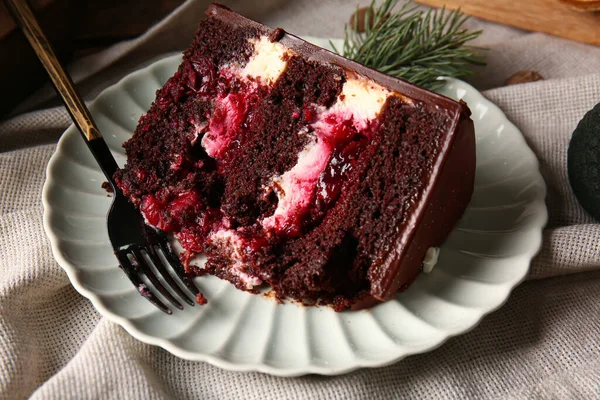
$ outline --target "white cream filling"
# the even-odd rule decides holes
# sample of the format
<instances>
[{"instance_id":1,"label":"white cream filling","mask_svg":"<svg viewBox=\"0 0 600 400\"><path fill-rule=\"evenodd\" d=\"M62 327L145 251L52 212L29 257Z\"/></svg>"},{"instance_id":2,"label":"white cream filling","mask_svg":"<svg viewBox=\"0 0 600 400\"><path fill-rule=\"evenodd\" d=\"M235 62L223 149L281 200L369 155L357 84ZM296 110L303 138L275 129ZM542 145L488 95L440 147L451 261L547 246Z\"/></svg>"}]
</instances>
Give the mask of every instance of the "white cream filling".
<instances>
[{"instance_id":1,"label":"white cream filling","mask_svg":"<svg viewBox=\"0 0 600 400\"><path fill-rule=\"evenodd\" d=\"M378 116L386 100L393 92L364 77L351 77L345 82L342 91L335 104L330 108L329 112L334 112L349 113L354 116L354 120L373 120Z\"/></svg>"},{"instance_id":2,"label":"white cream filling","mask_svg":"<svg viewBox=\"0 0 600 400\"><path fill-rule=\"evenodd\" d=\"M273 177L268 187L264 188L266 196L273 189L278 197L278 202L277 207L273 215L264 219L261 223L265 229L272 229L285 224L288 215L294 211L308 206L311 199L310 194L314 189L316 181L321 171L324 169L329 158L329 153L324 142L315 136L311 136L311 140L303 149L299 154L297 164L291 169L280 176ZM305 130L299 134L306 134Z\"/></svg>"},{"instance_id":3,"label":"white cream filling","mask_svg":"<svg viewBox=\"0 0 600 400\"><path fill-rule=\"evenodd\" d=\"M430 273L434 267L437 263L440 251L440 248L436 247L430 247L427 251L424 258L423 263L423 272L426 273Z\"/></svg>"},{"instance_id":4,"label":"white cream filling","mask_svg":"<svg viewBox=\"0 0 600 400\"><path fill-rule=\"evenodd\" d=\"M242 250L243 246L243 242L236 232L230 229L220 229L210 235L209 240L214 244L225 249L229 250L229 254L230 259L233 263L229 271L238 277L245 285L247 289L250 289L261 284L262 280L256 277L250 276L245 272L246 266L243 261L243 255Z\"/></svg>"},{"instance_id":5,"label":"white cream filling","mask_svg":"<svg viewBox=\"0 0 600 400\"><path fill-rule=\"evenodd\" d=\"M244 67L237 64L228 64L221 66L219 73L226 77L235 77L247 83L246 92L252 93L258 89L258 83L269 86L273 84L287 68L288 59L294 52L278 42L272 42L265 36L249 39L249 43L253 46L253 54ZM191 141L193 146L199 134L204 132L208 126L208 131L201 140L201 144L209 156L217 158L230 141L235 126L232 121L236 118L236 97L231 95L216 98L214 108L225 114L224 121L219 121L213 126L211 117L206 125L194 123L196 130Z\"/></svg>"},{"instance_id":6,"label":"white cream filling","mask_svg":"<svg viewBox=\"0 0 600 400\"><path fill-rule=\"evenodd\" d=\"M331 127L327 127L323 120L328 115L335 114L346 120L353 118L355 127L359 130L366 129L368 122L377 118L388 97L397 94L364 77L354 76L347 79L335 104L328 109L319 110L319 118L313 125L316 133L299 154L297 164L283 175L272 178L270 184L265 187L265 195L274 189L279 199L278 205L273 215L260 222L268 229L283 225L288 215L296 209L306 207L311 197L306 195L316 188L316 180L326 165L330 155L319 136L331 134ZM295 54L280 42L271 42L265 35L255 39L249 39L254 48L253 54L244 67L229 65L225 67L229 72L243 79L249 77L257 80L264 85L272 85L287 68L289 56ZM247 275L242 252L243 242L235 231L230 229L222 229L210 235L209 241L230 250L230 256L232 263L230 270L250 289L262 283L261 279ZM423 270L429 273L437 261L439 249L431 247L427 252L423 264ZM191 143L195 143L199 135L207 128L206 124L195 124L195 131ZM210 156L210 148L205 135L201 143ZM307 134L306 129L297 134Z\"/></svg>"},{"instance_id":7,"label":"white cream filling","mask_svg":"<svg viewBox=\"0 0 600 400\"><path fill-rule=\"evenodd\" d=\"M208 126L208 122L206 121L201 122L203 123L198 123L194 122L193 125L194 127L193 136L190 141L191 145L194 146L198 139L199 135L205 132Z\"/></svg>"},{"instance_id":8,"label":"white cream filling","mask_svg":"<svg viewBox=\"0 0 600 400\"><path fill-rule=\"evenodd\" d=\"M273 84L287 68L287 60L292 53L292 51L282 44L278 42L271 42L265 35L257 39L250 39L250 43L254 44L254 51L252 56L241 72L241 76L249 76L258 79L264 84Z\"/></svg>"},{"instance_id":9,"label":"white cream filling","mask_svg":"<svg viewBox=\"0 0 600 400\"><path fill-rule=\"evenodd\" d=\"M236 232L230 229L221 229L210 234L209 240L214 244L231 250L229 255L233 260L238 261L242 261L242 249L243 243Z\"/></svg>"},{"instance_id":10,"label":"white cream filling","mask_svg":"<svg viewBox=\"0 0 600 400\"><path fill-rule=\"evenodd\" d=\"M311 140L298 155L298 160L295 166L280 176L273 177L265 189L265 195L274 189L278 199L278 205L273 215L264 219L261 223L265 229L280 229L285 226L290 217L295 211L307 207L320 175L327 165L332 150L323 139L335 135L334 125L327 122L327 116L334 116L335 124L352 119L355 127L359 131L365 129L370 121L374 120L379 114L388 97L392 92L373 82L363 77L352 77L345 82L342 91L335 104L328 109L322 108L318 112L318 119L313 125L315 134L311 134ZM302 130L297 134L306 134L306 130Z\"/></svg>"}]
</instances>

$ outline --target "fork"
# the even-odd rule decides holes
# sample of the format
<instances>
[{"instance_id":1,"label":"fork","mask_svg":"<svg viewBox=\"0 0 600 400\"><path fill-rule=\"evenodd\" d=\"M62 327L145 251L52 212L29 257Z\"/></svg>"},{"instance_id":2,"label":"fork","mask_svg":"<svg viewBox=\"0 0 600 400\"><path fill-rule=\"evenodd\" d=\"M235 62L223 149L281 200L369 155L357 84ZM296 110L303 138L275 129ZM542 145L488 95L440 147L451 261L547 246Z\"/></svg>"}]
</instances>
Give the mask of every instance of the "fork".
<instances>
[{"instance_id":1,"label":"fork","mask_svg":"<svg viewBox=\"0 0 600 400\"><path fill-rule=\"evenodd\" d=\"M193 306L198 295L202 296L189 275L185 271L178 257L173 250L164 232L147 225L140 213L118 188L113 178L118 166L84 102L77 92L71 79L59 62L50 44L38 23L26 0L4 0L7 6L52 80L54 86L91 152L108 180L114 194L112 203L107 216L107 226L110 240L120 267L137 289L140 294L165 313L172 314L171 310L155 295L143 279L144 276L160 294L177 308L184 309L181 304L160 281L158 276L162 277L167 286L189 305ZM161 259L157 250L161 251L165 260L171 267L175 274L193 296L192 299L175 281ZM158 275L152 270L150 263L154 266Z\"/></svg>"}]
</instances>

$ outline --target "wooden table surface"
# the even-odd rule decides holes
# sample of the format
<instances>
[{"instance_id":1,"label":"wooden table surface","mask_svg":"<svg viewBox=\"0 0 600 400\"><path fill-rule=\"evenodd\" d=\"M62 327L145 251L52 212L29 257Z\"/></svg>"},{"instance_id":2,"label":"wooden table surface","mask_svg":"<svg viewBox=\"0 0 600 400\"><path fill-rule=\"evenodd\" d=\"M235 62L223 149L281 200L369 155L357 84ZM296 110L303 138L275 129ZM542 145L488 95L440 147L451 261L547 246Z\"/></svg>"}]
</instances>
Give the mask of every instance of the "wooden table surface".
<instances>
[{"instance_id":1,"label":"wooden table surface","mask_svg":"<svg viewBox=\"0 0 600 400\"><path fill-rule=\"evenodd\" d=\"M116 42L137 37L181 4L184 0L95 0L89 1L67 0L29 0L36 13L42 27L47 33L63 63L103 49ZM531 30L544 32L592 44L600 44L600 12L588 13L575 11L557 0L415 0L420 3L436 7L460 8L463 12L477 17ZM0 90L12 96L0 96L0 118L44 83L48 81L44 72L21 32L17 28L0 0L0 86Z\"/></svg>"},{"instance_id":2,"label":"wooden table surface","mask_svg":"<svg viewBox=\"0 0 600 400\"><path fill-rule=\"evenodd\" d=\"M495 22L531 31L541 32L556 36L594 45L600 45L600 12L581 11L560 0L415 0L416 2L433 7L440 7L444 6L449 9L460 9L463 13L486 20Z\"/></svg>"}]
</instances>

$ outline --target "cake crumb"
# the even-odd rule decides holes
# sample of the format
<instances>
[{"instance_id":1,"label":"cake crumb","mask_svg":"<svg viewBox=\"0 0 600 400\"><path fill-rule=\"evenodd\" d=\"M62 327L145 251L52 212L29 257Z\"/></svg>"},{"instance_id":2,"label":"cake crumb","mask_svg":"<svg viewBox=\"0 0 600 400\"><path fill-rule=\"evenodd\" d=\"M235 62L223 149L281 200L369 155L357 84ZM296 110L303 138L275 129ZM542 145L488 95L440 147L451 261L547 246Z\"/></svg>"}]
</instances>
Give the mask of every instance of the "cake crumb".
<instances>
[{"instance_id":1,"label":"cake crumb","mask_svg":"<svg viewBox=\"0 0 600 400\"><path fill-rule=\"evenodd\" d=\"M114 191L112 186L108 181L104 181L101 185L102 189L109 193L113 193Z\"/></svg>"},{"instance_id":2,"label":"cake crumb","mask_svg":"<svg viewBox=\"0 0 600 400\"><path fill-rule=\"evenodd\" d=\"M268 37L269 41L273 43L276 42L277 42L284 36L285 32L282 28L276 28L270 33Z\"/></svg>"},{"instance_id":3,"label":"cake crumb","mask_svg":"<svg viewBox=\"0 0 600 400\"><path fill-rule=\"evenodd\" d=\"M269 290L268 292L264 293L263 292L263 297L273 300L277 303L279 304L283 304L283 299L280 298L277 293L273 290Z\"/></svg>"},{"instance_id":4,"label":"cake crumb","mask_svg":"<svg viewBox=\"0 0 600 400\"><path fill-rule=\"evenodd\" d=\"M200 305L204 305L207 304L207 300L203 294L202 293L198 293L196 296L196 303Z\"/></svg>"}]
</instances>

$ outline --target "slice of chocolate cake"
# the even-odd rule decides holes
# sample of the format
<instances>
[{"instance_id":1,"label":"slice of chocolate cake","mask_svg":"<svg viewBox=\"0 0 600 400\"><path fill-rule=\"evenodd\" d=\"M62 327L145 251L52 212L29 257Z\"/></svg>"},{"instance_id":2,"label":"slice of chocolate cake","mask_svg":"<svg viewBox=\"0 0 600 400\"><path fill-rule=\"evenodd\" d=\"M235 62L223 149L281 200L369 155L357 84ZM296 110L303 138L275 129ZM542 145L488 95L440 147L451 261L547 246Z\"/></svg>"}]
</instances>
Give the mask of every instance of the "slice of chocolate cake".
<instances>
[{"instance_id":1,"label":"slice of chocolate cake","mask_svg":"<svg viewBox=\"0 0 600 400\"><path fill-rule=\"evenodd\" d=\"M472 195L475 166L475 141L469 109L462 104L365 67L310 44L279 29L271 29L243 17L222 6L212 4L174 77L169 79L125 146L128 158L127 165L115 174L119 187L140 208L148 223L175 235L186 252L181 256L189 271L196 274L209 273L231 282L242 290L254 290L265 283L271 286L279 298L291 298L307 304L331 304L338 310L363 307L392 298L418 275L428 248L440 245L462 214ZM208 257L205 266L197 267L188 262L201 252Z\"/></svg>"}]
</instances>

